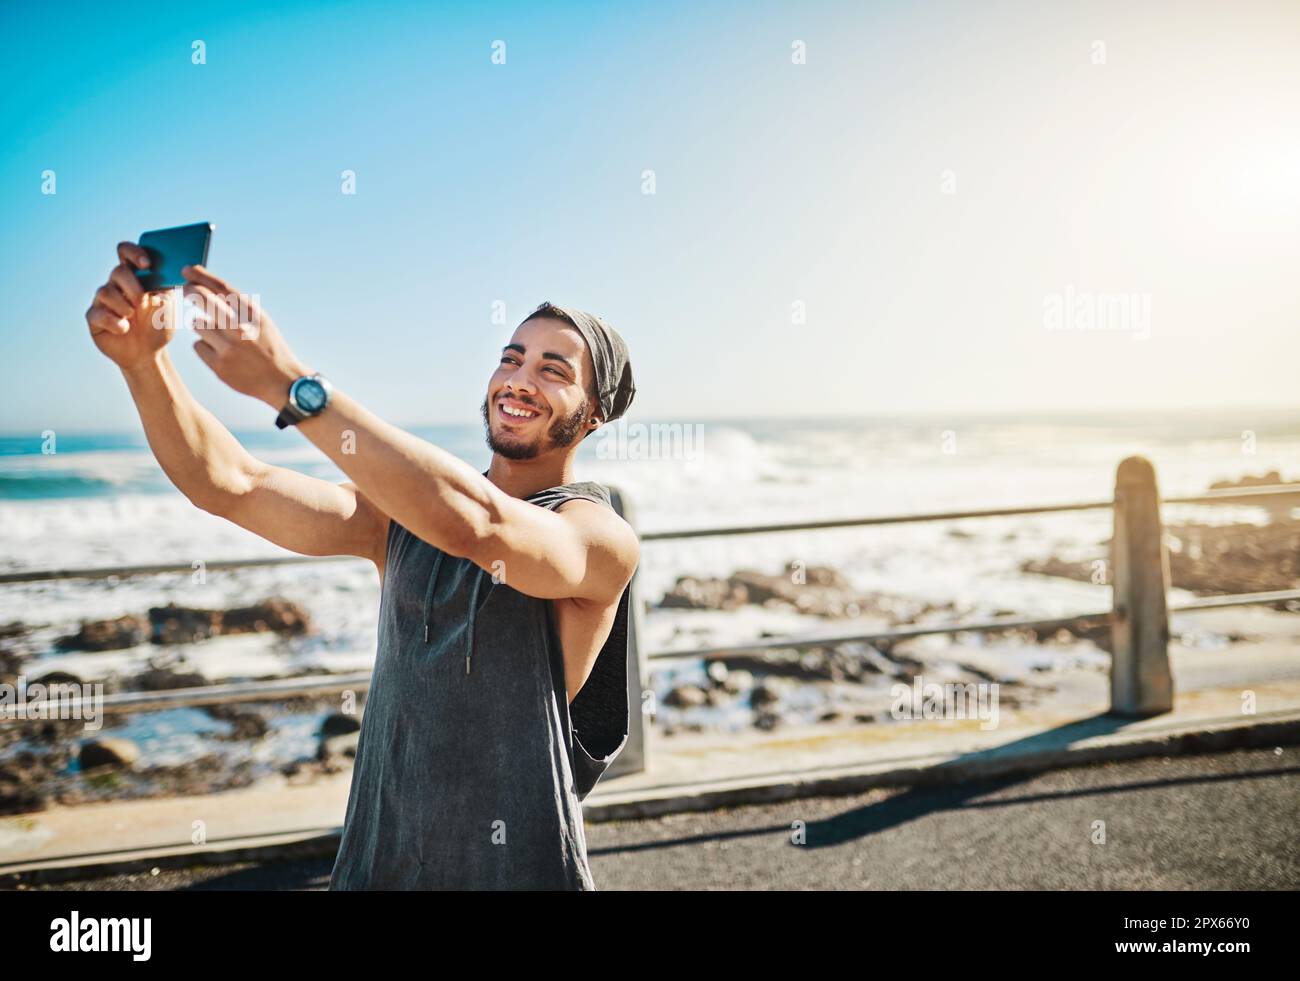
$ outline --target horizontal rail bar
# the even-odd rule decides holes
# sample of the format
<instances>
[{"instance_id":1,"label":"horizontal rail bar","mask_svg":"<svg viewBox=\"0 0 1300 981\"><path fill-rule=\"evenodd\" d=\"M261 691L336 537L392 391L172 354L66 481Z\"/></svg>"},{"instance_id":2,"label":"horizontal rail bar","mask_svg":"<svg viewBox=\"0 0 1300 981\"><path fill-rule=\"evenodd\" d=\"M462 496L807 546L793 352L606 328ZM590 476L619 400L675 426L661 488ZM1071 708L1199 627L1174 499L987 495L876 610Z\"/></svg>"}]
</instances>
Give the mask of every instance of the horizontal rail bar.
<instances>
[{"instance_id":1,"label":"horizontal rail bar","mask_svg":"<svg viewBox=\"0 0 1300 981\"><path fill-rule=\"evenodd\" d=\"M705 537L823 529L1002 516L1111 508L1113 501L1079 503L971 511L838 519L745 526L734 526L640 533L641 542ZM172 573L192 573L193 565L171 564L23 571L0 574L0 585L38 581L72 579L96 579ZM213 571L325 561L364 561L354 556L288 556L280 557L206 562L205 568Z\"/></svg>"},{"instance_id":2,"label":"horizontal rail bar","mask_svg":"<svg viewBox=\"0 0 1300 981\"><path fill-rule=\"evenodd\" d=\"M776 649L804 646L824 646L855 641L888 640L901 640L928 635L1038 628L1064 627L1095 621L1109 621L1111 610L1047 619L1019 619L1001 618L965 624L939 624L863 634L825 635L808 635L789 638L768 638L755 642L682 651L662 651L649 654L650 659L676 657L703 657L762 649ZM1200 610L1249 605L1265 604L1294 599L1300 600L1300 589L1206 597L1168 608L1170 613L1193 612Z\"/></svg>"},{"instance_id":3,"label":"horizontal rail bar","mask_svg":"<svg viewBox=\"0 0 1300 981\"><path fill-rule=\"evenodd\" d=\"M320 675L255 682L241 682L158 691L117 693L103 696L96 705L93 695L48 701L75 716L85 706L107 714L135 711L152 711L237 702L260 702L297 697L308 697L338 694L348 690L365 689L370 686L371 670L338 675ZM0 706L0 722L15 721L13 706Z\"/></svg>"},{"instance_id":4,"label":"horizontal rail bar","mask_svg":"<svg viewBox=\"0 0 1300 981\"><path fill-rule=\"evenodd\" d=\"M1264 604L1295 599L1300 600L1300 589L1203 597L1178 606L1169 606L1169 612L1194 612L1200 610L1247 605Z\"/></svg>"},{"instance_id":5,"label":"horizontal rail bar","mask_svg":"<svg viewBox=\"0 0 1300 981\"><path fill-rule=\"evenodd\" d=\"M724 526L710 528L641 533L641 541L659 541L673 539L764 533L925 522L1087 510L1108 509L1114 506L1112 500L1103 501L952 512L942 512L781 523L764 525Z\"/></svg>"},{"instance_id":6,"label":"horizontal rail bar","mask_svg":"<svg viewBox=\"0 0 1300 981\"><path fill-rule=\"evenodd\" d=\"M791 522L766 525L732 526L684 530L641 533L641 541L659 541L673 539L762 533L939 521L1104 509L1114 508L1113 500L990 509L837 519L808 522ZM1162 503L1223 503L1228 501L1257 499L1262 497L1300 495L1300 483L1240 489L1222 489L1195 496L1164 498Z\"/></svg>"},{"instance_id":7,"label":"horizontal rail bar","mask_svg":"<svg viewBox=\"0 0 1300 981\"><path fill-rule=\"evenodd\" d=\"M680 539L912 523L1105 509L1113 507L1113 500L965 511L941 512L777 523L765 525L720 526L709 528L646 532L639 535L641 542ZM50 580L103 578L193 572L192 565L170 564L22 571L0 574L0 585ZM1199 495L1161 499L1164 504L1213 504L1239 500L1249 501L1270 496L1300 496L1300 483L1238 489L1222 489ZM329 561L364 561L356 556L288 556L237 560L212 561L205 564L206 569L215 571Z\"/></svg>"},{"instance_id":8,"label":"horizontal rail bar","mask_svg":"<svg viewBox=\"0 0 1300 981\"><path fill-rule=\"evenodd\" d=\"M152 575L172 573L192 574L195 570L192 564L155 564L147 565L24 571L0 574L0 585L6 584L48 580L122 578L140 575ZM357 556L305 556L296 556L257 558L240 560L219 560L204 563L204 570L216 571L297 564L313 562L367 561Z\"/></svg>"},{"instance_id":9,"label":"horizontal rail bar","mask_svg":"<svg viewBox=\"0 0 1300 981\"><path fill-rule=\"evenodd\" d=\"M370 670L339 675L312 676L259 682L243 682L163 691L118 693L104 696L96 709L106 714L134 711L150 711L221 703L273 701L284 698L319 696L369 688L372 676ZM1038 619L998 618L978 622L932 625L866 633L848 633L768 638L732 645L652 652L647 659L715 658L749 651L838 645L843 643L909 639L921 636L1020 629L1063 627L1092 622L1107 622L1112 612L1107 610L1056 618ZM1169 609L1172 613L1300 599L1300 589L1201 598ZM78 711L87 698L61 700L57 704L72 714ZM0 706L0 723L18 720Z\"/></svg>"},{"instance_id":10,"label":"horizontal rail bar","mask_svg":"<svg viewBox=\"0 0 1300 981\"><path fill-rule=\"evenodd\" d=\"M1064 627L1094 621L1108 622L1112 612L1108 610L1048 619L1010 619L1006 618L963 624L939 624L867 633L812 635L762 639L739 644L677 651L661 651L648 654L649 659L700 657L706 659L742 652L800 647L829 646L850 642L903 640L929 635L1008 630L1013 629Z\"/></svg>"},{"instance_id":11,"label":"horizontal rail bar","mask_svg":"<svg viewBox=\"0 0 1300 981\"><path fill-rule=\"evenodd\" d=\"M1209 491L1199 495L1161 498L1163 504L1215 504L1236 500L1249 501L1256 498L1300 496L1300 483L1290 483L1247 488L1227 488Z\"/></svg>"}]
</instances>

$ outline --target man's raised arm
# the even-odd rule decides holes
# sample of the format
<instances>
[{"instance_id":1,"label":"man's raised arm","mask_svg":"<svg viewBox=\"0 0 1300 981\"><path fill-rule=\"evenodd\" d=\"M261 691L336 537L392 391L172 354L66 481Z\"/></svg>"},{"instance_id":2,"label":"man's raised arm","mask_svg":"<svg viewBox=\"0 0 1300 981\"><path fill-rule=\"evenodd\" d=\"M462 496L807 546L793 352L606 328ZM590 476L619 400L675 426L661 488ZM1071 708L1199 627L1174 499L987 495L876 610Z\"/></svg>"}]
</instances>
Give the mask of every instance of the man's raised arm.
<instances>
[{"instance_id":1,"label":"man's raised arm","mask_svg":"<svg viewBox=\"0 0 1300 981\"><path fill-rule=\"evenodd\" d=\"M371 559L382 571L389 518L352 484L337 485L256 460L213 415L195 400L176 371L165 348L175 330L178 312L165 294L145 295L133 271L148 265L148 253L129 242L118 245L119 261L85 315L97 347L120 368L132 394L153 453L171 481L196 506L223 517L283 547L307 555L355 555Z\"/></svg>"}]
</instances>

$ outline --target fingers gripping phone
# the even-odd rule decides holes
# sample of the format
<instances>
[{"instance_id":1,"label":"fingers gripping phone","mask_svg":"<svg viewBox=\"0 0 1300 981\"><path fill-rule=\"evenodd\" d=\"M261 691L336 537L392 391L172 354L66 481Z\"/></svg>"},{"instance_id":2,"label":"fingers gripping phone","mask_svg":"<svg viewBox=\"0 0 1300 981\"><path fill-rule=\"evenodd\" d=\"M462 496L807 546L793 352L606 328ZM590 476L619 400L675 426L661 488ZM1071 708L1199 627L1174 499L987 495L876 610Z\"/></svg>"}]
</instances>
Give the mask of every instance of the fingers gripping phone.
<instances>
[{"instance_id":1,"label":"fingers gripping phone","mask_svg":"<svg viewBox=\"0 0 1300 981\"><path fill-rule=\"evenodd\" d=\"M135 270L143 289L148 293L186 285L181 269L188 265L206 265L212 233L216 227L208 221L195 224L145 232L137 243L149 253L150 268Z\"/></svg>"}]
</instances>

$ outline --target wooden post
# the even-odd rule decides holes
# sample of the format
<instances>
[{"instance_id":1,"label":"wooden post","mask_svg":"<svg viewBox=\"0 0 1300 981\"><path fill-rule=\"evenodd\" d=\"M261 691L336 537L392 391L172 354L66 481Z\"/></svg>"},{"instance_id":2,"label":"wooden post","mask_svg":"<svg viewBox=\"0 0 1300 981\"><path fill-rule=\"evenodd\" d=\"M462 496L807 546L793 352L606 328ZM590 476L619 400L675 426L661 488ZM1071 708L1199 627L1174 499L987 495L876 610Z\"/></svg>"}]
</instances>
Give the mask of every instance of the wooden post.
<instances>
[{"instance_id":1,"label":"wooden post","mask_svg":"<svg viewBox=\"0 0 1300 981\"><path fill-rule=\"evenodd\" d=\"M1142 717L1170 712L1173 707L1173 687L1168 656L1169 627L1166 597L1169 583L1168 554L1164 542L1155 472L1151 462L1135 455L1120 462L1116 477L1111 558L1113 589L1111 691L1111 714Z\"/></svg>"},{"instance_id":2,"label":"wooden post","mask_svg":"<svg viewBox=\"0 0 1300 981\"><path fill-rule=\"evenodd\" d=\"M639 567L630 584L628 619L628 641L629 651L628 684L629 730L627 743L607 772L608 776L645 771L648 763L647 742L645 736L645 716L643 710L643 692L646 687L646 679L639 650L639 640L644 637L642 604L638 583L640 572ZM634 508L628 496L615 487L610 486L611 502L617 512L637 531L637 523Z\"/></svg>"}]
</instances>

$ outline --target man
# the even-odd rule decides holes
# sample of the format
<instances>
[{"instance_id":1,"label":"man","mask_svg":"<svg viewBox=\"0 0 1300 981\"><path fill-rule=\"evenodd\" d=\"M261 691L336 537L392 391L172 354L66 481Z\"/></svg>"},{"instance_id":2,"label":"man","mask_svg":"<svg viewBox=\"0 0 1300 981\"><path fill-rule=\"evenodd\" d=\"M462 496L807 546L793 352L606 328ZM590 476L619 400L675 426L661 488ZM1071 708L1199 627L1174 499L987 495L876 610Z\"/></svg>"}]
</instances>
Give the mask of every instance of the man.
<instances>
[{"instance_id":1,"label":"man","mask_svg":"<svg viewBox=\"0 0 1300 981\"><path fill-rule=\"evenodd\" d=\"M580 802L621 749L628 735L627 659L628 586L640 558L637 535L613 509L604 486L571 480L573 460L581 438L624 413L636 392L624 341L613 329L592 315L543 304L517 327L489 381L482 410L493 459L482 473L443 450L384 422L299 362L275 324L255 302L200 266L187 267L185 294L194 304L195 351L223 382L279 411L278 427L296 426L352 480L340 486L258 461L187 391L165 351L181 312L142 291L134 270L149 266L145 250L127 242L118 246L119 261L86 314L94 342L123 372L154 454L170 479L195 504L299 554L356 555L375 562L381 581L377 658L360 732L342 841L331 879L331 889L446 888L591 889Z\"/></svg>"}]
</instances>

